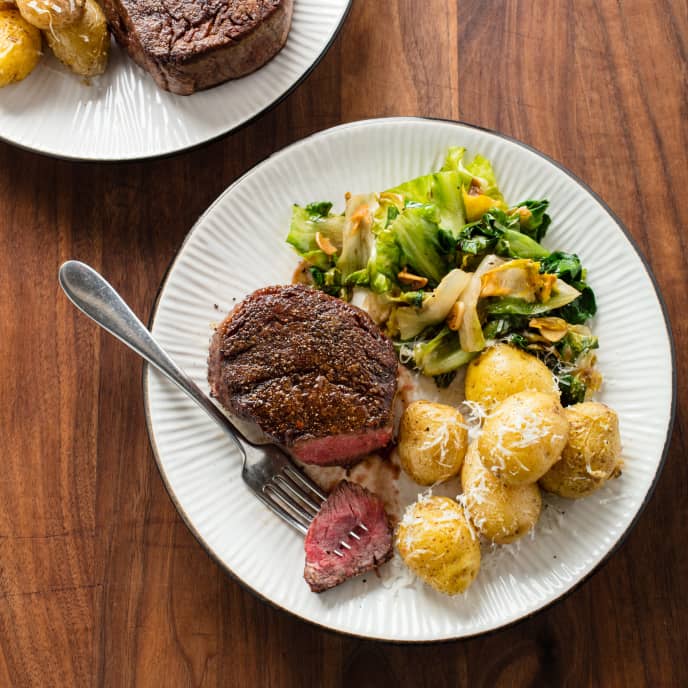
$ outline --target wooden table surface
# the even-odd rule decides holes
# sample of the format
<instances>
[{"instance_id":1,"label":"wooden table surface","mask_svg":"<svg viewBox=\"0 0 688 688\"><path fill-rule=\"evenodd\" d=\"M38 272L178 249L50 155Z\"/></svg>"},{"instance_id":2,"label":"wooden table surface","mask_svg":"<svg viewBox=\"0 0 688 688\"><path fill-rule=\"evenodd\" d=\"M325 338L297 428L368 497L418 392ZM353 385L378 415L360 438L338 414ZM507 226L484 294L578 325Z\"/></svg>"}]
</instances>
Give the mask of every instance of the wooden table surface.
<instances>
[{"instance_id":1,"label":"wooden table surface","mask_svg":"<svg viewBox=\"0 0 688 688\"><path fill-rule=\"evenodd\" d=\"M54 160L0 143L0 348L2 459L0 478L0 686L248 686L291 687L388 686L688 686L686 510L686 348L688 187L687 72L688 4L683 0L540 0L533 2L354 0L349 18L329 53L304 83L280 105L247 128L210 145L164 160L125 164L80 164ZM168 497L154 463L143 420L140 360L75 311L57 288L57 266L69 257L85 260L103 272L146 319L165 269L194 221L226 186L268 154L312 132L350 120L397 114L456 118L502 131L544 151L587 181L623 220L655 271L672 319L678 359L679 406L672 444L662 477L640 521L616 555L584 585L560 603L507 630L468 641L413 647L362 641L319 630L261 603L220 571L186 529Z\"/></svg>"}]
</instances>

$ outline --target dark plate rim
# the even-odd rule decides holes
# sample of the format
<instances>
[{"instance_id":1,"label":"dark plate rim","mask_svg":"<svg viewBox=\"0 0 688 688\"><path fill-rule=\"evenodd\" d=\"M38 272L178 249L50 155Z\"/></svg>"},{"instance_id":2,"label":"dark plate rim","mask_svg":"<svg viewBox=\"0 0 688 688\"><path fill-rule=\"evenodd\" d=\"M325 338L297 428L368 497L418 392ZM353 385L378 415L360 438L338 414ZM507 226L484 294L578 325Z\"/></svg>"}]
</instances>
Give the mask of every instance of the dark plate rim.
<instances>
[{"instance_id":1,"label":"dark plate rim","mask_svg":"<svg viewBox=\"0 0 688 688\"><path fill-rule=\"evenodd\" d=\"M158 470L170 498L185 524L211 559L215 561L223 571L256 597L278 610L293 616L322 630L360 639L404 645L427 645L452 642L491 635L521 623L550 607L561 602L575 592L607 563L623 544L646 508L655 490L667 459L675 421L677 401L677 382L675 346L666 304L650 266L635 240L619 218L601 197L584 182L560 163L528 144L494 130L467 122L436 117L420 117L403 116L366 119L337 125L302 138L274 152L256 164L227 187L196 221L170 262L158 289L148 322L149 329L153 326L161 298L171 273L187 241L220 200L273 155L330 132L379 122L432 121L453 124L485 132L511 142L535 154L556 166L595 199L623 233L640 260L651 282L662 313L670 349L671 378L672 382L670 415L662 454L652 482L638 510L628 526L598 563L576 583L551 601L528 613L491 629L472 634L425 640L402 640L359 634L330 627L305 617L274 602L257 591L248 583L236 575L214 552L206 542L182 507L167 480L153 433L148 394L149 364L144 363L142 374L143 399L147 431Z\"/></svg>"},{"instance_id":2,"label":"dark plate rim","mask_svg":"<svg viewBox=\"0 0 688 688\"><path fill-rule=\"evenodd\" d=\"M163 160L179 154L191 152L213 143L225 137L244 129L278 106L296 90L310 75L326 55L339 35L352 7L353 0L346 0L346 6L339 21L322 50L301 76L282 93L262 109L246 120L217 134L198 142L169 151L163 153L119 158L82 157L50 152L29 146L7 138L0 132L0 141L25 151L53 159L77 163L118 164ZM141 67L142 78L150 78ZM223 84L218 84L215 88L221 88Z\"/></svg>"}]
</instances>

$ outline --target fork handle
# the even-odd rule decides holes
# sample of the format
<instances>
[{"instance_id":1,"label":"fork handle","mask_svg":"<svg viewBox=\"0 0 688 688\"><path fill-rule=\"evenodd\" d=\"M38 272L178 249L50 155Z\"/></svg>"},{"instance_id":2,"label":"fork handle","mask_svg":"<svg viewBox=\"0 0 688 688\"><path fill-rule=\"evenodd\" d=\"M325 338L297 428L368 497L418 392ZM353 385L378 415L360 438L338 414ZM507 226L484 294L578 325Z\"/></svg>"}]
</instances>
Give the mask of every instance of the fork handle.
<instances>
[{"instance_id":1,"label":"fork handle","mask_svg":"<svg viewBox=\"0 0 688 688\"><path fill-rule=\"evenodd\" d=\"M247 441L222 412L185 372L175 363L111 285L96 270L81 262L72 260L64 263L59 270L59 281L65 293L76 307L146 360L150 364L157 369L208 413L222 428L229 435L244 460L245 454L242 440Z\"/></svg>"}]
</instances>

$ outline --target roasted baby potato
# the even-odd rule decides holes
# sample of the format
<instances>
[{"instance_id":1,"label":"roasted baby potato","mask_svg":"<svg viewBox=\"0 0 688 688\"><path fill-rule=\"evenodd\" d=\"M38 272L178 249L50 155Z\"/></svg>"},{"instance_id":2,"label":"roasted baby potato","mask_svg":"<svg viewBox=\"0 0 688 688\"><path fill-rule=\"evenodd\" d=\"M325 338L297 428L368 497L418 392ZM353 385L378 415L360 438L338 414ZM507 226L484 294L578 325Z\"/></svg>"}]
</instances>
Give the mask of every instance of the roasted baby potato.
<instances>
[{"instance_id":1,"label":"roasted baby potato","mask_svg":"<svg viewBox=\"0 0 688 688\"><path fill-rule=\"evenodd\" d=\"M85 0L16 0L17 6L23 17L34 26L42 30L47 30L61 28L74 23L80 19L83 13Z\"/></svg>"},{"instance_id":2,"label":"roasted baby potato","mask_svg":"<svg viewBox=\"0 0 688 688\"><path fill-rule=\"evenodd\" d=\"M496 407L486 420L477 444L483 464L506 485L521 485L537 482L560 458L568 437L568 421L558 399L553 395L540 392L520 392L509 397Z\"/></svg>"},{"instance_id":3,"label":"roasted baby potato","mask_svg":"<svg viewBox=\"0 0 688 688\"><path fill-rule=\"evenodd\" d=\"M496 405L512 395L524 391L535 391L559 395L558 387L550 370L537 358L507 344L498 344L489 348L471 362L467 368L465 380L465 396L467 400L480 403L488 413L493 410Z\"/></svg>"},{"instance_id":4,"label":"roasted baby potato","mask_svg":"<svg viewBox=\"0 0 688 688\"><path fill-rule=\"evenodd\" d=\"M480 566L480 548L477 536L466 519L463 508L453 500L447 497L432 496L423 498L408 507L399 526L396 537L397 548L406 565L426 583L444 594L453 595L464 592L476 577Z\"/></svg>"},{"instance_id":5,"label":"roasted baby potato","mask_svg":"<svg viewBox=\"0 0 688 688\"><path fill-rule=\"evenodd\" d=\"M26 21L17 9L0 9L0 87L6 86L12 83L21 81L28 76L37 64L41 56L41 36L40 31Z\"/></svg>"},{"instance_id":6,"label":"roasted baby potato","mask_svg":"<svg viewBox=\"0 0 688 688\"><path fill-rule=\"evenodd\" d=\"M537 484L510 486L504 484L482 465L476 442L468 448L461 474L461 480L466 508L473 524L482 535L498 544L507 544L519 539L533 528L539 519L542 503L540 491Z\"/></svg>"},{"instance_id":7,"label":"roasted baby potato","mask_svg":"<svg viewBox=\"0 0 688 688\"><path fill-rule=\"evenodd\" d=\"M566 498L574 499L588 495L603 485L607 480L620 474L621 466L621 443L617 413L600 402L584 402L566 408L565 413L569 423L569 436L560 460L541 478L540 485L546 490Z\"/></svg>"},{"instance_id":8,"label":"roasted baby potato","mask_svg":"<svg viewBox=\"0 0 688 688\"><path fill-rule=\"evenodd\" d=\"M400 426L398 449L402 468L414 481L422 485L430 485L447 480L459 472L466 452L467 444L467 430L462 414L451 406L424 401L415 401L408 406L403 414Z\"/></svg>"},{"instance_id":9,"label":"roasted baby potato","mask_svg":"<svg viewBox=\"0 0 688 688\"><path fill-rule=\"evenodd\" d=\"M95 76L103 73L107 66L109 56L110 40L105 17L98 3L94 0L85 0L84 10L80 19L71 25L61 28L54 28L48 31L44 32L49 46L59 60L77 74L87 77Z\"/></svg>"}]
</instances>

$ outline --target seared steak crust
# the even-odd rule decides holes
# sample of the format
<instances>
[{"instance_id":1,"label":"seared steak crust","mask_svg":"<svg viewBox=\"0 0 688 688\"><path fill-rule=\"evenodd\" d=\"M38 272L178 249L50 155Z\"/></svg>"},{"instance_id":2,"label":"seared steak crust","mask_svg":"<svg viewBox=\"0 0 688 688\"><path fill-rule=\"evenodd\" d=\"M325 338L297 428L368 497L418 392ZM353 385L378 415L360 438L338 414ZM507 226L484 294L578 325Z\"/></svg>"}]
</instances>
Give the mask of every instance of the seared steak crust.
<instances>
[{"instance_id":1,"label":"seared steak crust","mask_svg":"<svg viewBox=\"0 0 688 688\"><path fill-rule=\"evenodd\" d=\"M294 0L103 0L103 6L116 39L137 63L149 72L160 87L178 94L185 95L249 73L260 67L278 52L285 43L290 26Z\"/></svg>"},{"instance_id":2,"label":"seared steak crust","mask_svg":"<svg viewBox=\"0 0 688 688\"><path fill-rule=\"evenodd\" d=\"M393 346L365 312L349 304L303 285L269 287L256 291L239 304L218 328L212 340L209 361L209 380L212 394L228 409L241 418L252 420L275 441L291 449L298 458L311 463L340 464L386 444L391 438L392 415L391 406L396 387L397 362ZM309 453L310 442L317 450Z\"/></svg>"},{"instance_id":3,"label":"seared steak crust","mask_svg":"<svg viewBox=\"0 0 688 688\"><path fill-rule=\"evenodd\" d=\"M392 557L392 530L381 499L361 486L347 481L340 481L311 523L305 539L305 561L304 577L313 592L322 592L335 586L354 576L378 567ZM351 538L349 531L356 533L359 539ZM341 541L348 543L350 550L341 545ZM335 549L342 555L336 554Z\"/></svg>"}]
</instances>

